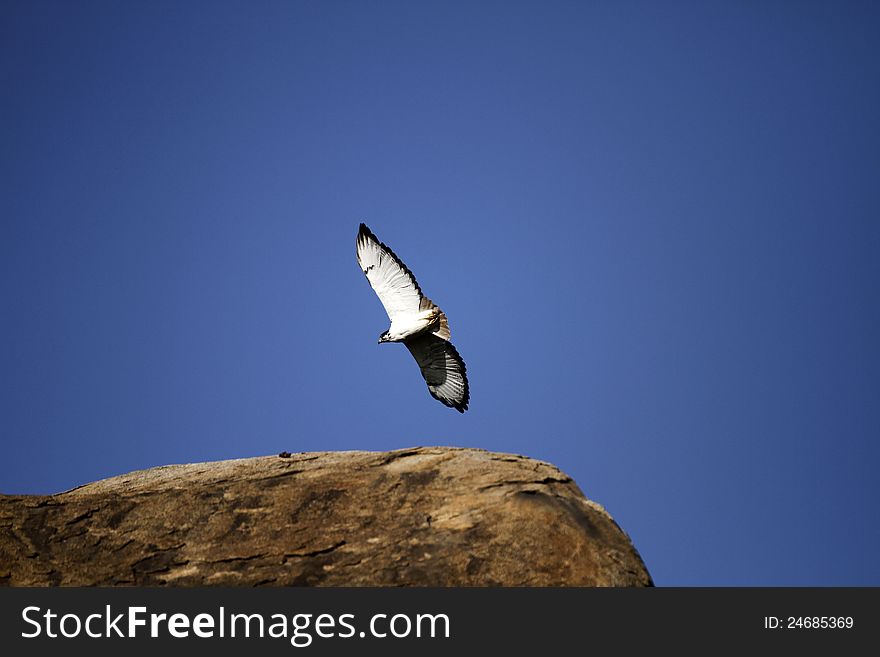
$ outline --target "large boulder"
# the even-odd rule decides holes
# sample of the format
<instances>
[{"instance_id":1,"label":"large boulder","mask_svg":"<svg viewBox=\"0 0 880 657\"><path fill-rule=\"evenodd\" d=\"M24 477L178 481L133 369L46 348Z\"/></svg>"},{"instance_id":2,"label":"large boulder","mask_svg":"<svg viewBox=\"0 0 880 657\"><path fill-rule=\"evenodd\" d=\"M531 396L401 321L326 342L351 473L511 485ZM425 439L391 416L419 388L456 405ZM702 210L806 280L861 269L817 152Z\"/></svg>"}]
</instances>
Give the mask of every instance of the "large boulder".
<instances>
[{"instance_id":1,"label":"large boulder","mask_svg":"<svg viewBox=\"0 0 880 657\"><path fill-rule=\"evenodd\" d=\"M520 456L470 449L427 447L384 452L338 452L304 453L152 468L92 483L60 494L45 496L0 496L0 583L18 586L63 585L123 585L492 586L650 586L652 580L629 538L601 506L586 499L572 479L550 464Z\"/></svg>"}]
</instances>

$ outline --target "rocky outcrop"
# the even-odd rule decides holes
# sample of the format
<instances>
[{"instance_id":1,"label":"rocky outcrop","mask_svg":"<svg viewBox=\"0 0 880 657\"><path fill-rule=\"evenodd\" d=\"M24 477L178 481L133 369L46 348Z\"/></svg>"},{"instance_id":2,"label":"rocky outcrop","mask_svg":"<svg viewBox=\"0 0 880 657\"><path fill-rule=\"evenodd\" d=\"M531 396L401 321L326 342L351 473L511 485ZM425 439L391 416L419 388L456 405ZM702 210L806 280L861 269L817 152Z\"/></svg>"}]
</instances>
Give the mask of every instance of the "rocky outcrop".
<instances>
[{"instance_id":1,"label":"rocky outcrop","mask_svg":"<svg viewBox=\"0 0 880 657\"><path fill-rule=\"evenodd\" d=\"M227 461L158 467L92 483L67 492L48 496L0 496L0 583L17 586L68 585L497 586L651 586L651 579L631 541L602 507L586 499L572 480L553 465L520 456L469 449L428 447L385 452L337 452L289 454Z\"/></svg>"}]
</instances>

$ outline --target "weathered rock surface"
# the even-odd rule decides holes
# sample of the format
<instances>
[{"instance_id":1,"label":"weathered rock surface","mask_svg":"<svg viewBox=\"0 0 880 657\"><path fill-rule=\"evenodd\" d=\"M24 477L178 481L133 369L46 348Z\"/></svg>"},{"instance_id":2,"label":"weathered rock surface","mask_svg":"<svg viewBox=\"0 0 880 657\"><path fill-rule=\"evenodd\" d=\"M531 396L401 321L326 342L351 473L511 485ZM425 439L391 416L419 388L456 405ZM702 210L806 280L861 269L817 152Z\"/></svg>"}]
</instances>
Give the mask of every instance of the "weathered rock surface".
<instances>
[{"instance_id":1,"label":"weathered rock surface","mask_svg":"<svg viewBox=\"0 0 880 657\"><path fill-rule=\"evenodd\" d=\"M602 507L586 499L572 480L554 466L525 457L470 449L426 447L386 452L341 452L309 453L160 467L103 480L52 496L0 496L0 584L19 586L62 585L254 585L387 586L651 586L651 579L631 541Z\"/></svg>"}]
</instances>

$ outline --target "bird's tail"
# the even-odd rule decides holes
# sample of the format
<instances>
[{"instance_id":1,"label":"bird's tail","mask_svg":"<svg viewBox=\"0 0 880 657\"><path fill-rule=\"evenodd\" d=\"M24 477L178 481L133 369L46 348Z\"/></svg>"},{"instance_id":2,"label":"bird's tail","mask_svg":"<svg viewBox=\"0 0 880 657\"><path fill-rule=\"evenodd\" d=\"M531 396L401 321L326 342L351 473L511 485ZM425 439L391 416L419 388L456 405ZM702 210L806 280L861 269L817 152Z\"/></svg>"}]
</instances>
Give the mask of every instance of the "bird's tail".
<instances>
[{"instance_id":1,"label":"bird's tail","mask_svg":"<svg viewBox=\"0 0 880 657\"><path fill-rule=\"evenodd\" d=\"M422 297L420 308L422 311L432 309L436 311L436 318L430 330L431 333L444 340L449 341L451 337L451 333L445 313L430 300L426 297Z\"/></svg>"},{"instance_id":2,"label":"bird's tail","mask_svg":"<svg viewBox=\"0 0 880 657\"><path fill-rule=\"evenodd\" d=\"M449 341L451 337L451 333L449 327L446 315L438 307L439 317L434 328L430 331L436 336L444 340Z\"/></svg>"}]
</instances>

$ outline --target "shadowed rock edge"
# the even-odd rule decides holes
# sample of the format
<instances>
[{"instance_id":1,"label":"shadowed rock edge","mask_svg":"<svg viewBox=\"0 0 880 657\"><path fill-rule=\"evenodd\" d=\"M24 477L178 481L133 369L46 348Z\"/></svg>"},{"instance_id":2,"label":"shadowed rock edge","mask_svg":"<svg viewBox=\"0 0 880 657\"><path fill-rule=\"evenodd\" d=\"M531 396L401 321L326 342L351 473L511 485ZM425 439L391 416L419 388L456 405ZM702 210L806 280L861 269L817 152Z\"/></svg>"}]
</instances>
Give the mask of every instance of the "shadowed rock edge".
<instances>
[{"instance_id":1,"label":"shadowed rock edge","mask_svg":"<svg viewBox=\"0 0 880 657\"><path fill-rule=\"evenodd\" d=\"M50 496L0 496L0 584L16 586L148 585L319 586L652 586L651 578L634 546L603 507L586 499L572 479L550 464L521 456L460 448L420 447L386 452L318 452L157 467L113 477Z\"/></svg>"}]
</instances>

